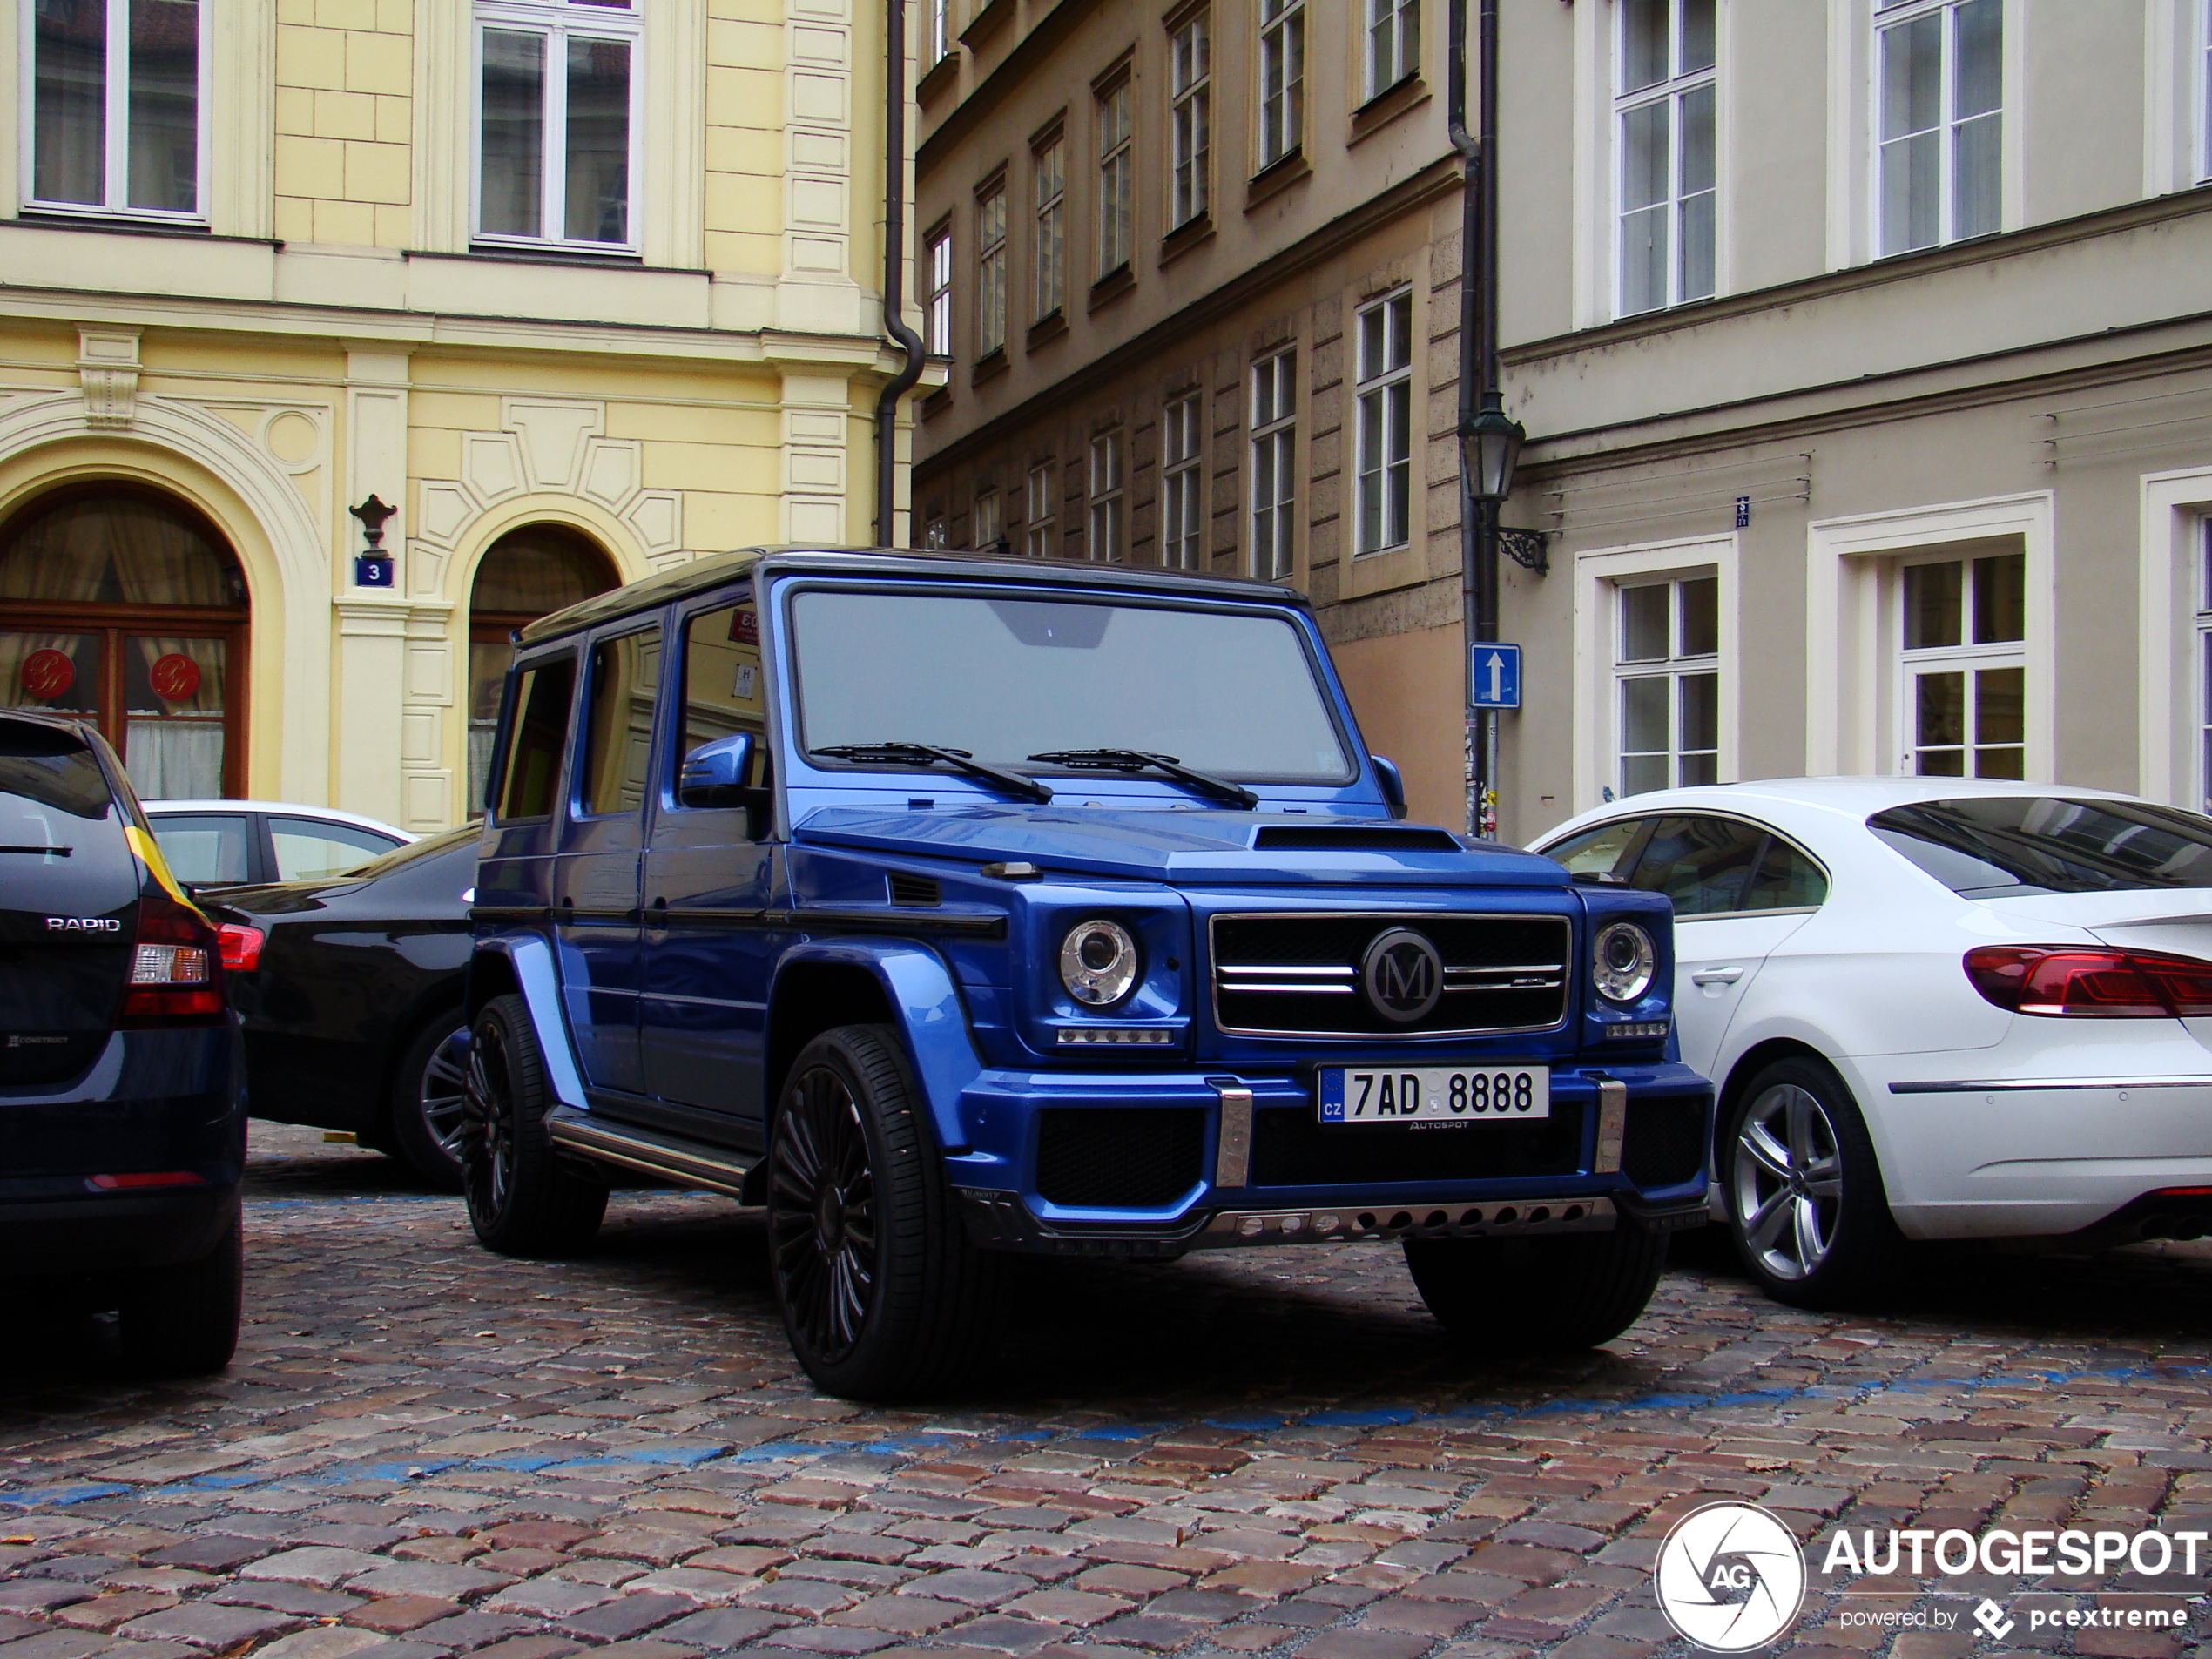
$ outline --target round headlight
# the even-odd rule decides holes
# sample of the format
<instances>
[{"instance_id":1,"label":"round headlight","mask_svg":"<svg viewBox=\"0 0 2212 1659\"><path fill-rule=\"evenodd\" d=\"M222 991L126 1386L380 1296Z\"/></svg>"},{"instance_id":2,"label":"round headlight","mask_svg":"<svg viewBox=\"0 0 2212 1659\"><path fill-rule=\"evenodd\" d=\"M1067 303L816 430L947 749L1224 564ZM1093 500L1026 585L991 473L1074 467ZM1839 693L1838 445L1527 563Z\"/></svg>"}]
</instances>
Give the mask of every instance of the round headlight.
<instances>
[{"instance_id":1,"label":"round headlight","mask_svg":"<svg viewBox=\"0 0 2212 1659\"><path fill-rule=\"evenodd\" d=\"M1595 941L1593 954L1593 981L1600 995L1612 1001L1626 1003L1640 1000L1650 988L1656 969L1656 951L1652 937L1641 927L1627 921L1615 921L1600 931Z\"/></svg>"},{"instance_id":2,"label":"round headlight","mask_svg":"<svg viewBox=\"0 0 2212 1659\"><path fill-rule=\"evenodd\" d=\"M1139 973L1136 944L1124 928L1109 920L1095 919L1078 924L1063 938L1059 960L1061 976L1069 994L1076 1001L1090 1008L1108 1008L1123 1000L1134 988Z\"/></svg>"}]
</instances>

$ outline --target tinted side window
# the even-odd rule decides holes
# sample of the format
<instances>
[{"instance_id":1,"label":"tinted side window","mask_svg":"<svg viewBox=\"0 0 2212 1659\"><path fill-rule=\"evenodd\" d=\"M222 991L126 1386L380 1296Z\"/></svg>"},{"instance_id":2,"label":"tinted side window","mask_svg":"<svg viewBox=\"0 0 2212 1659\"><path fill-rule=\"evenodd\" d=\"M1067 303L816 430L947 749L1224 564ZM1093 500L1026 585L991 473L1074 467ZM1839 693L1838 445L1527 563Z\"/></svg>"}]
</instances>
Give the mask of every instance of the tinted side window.
<instances>
[{"instance_id":1,"label":"tinted side window","mask_svg":"<svg viewBox=\"0 0 2212 1659\"><path fill-rule=\"evenodd\" d=\"M1767 835L1762 829L1736 820L1700 815L1659 818L1630 879L1636 887L1665 894L1673 900L1677 914L1684 917L1742 909L1751 867Z\"/></svg>"},{"instance_id":2,"label":"tinted side window","mask_svg":"<svg viewBox=\"0 0 2212 1659\"><path fill-rule=\"evenodd\" d=\"M1611 876L1624 880L1636 840L1651 821L1647 819L1634 819L1595 827L1552 847L1545 853L1575 874Z\"/></svg>"},{"instance_id":3,"label":"tinted side window","mask_svg":"<svg viewBox=\"0 0 2212 1659\"><path fill-rule=\"evenodd\" d=\"M91 750L71 732L0 719L0 914L17 908L80 915L105 914L135 900L140 880L124 832L126 818ZM8 1003L7 989L0 986L0 1008Z\"/></svg>"},{"instance_id":4,"label":"tinted side window","mask_svg":"<svg viewBox=\"0 0 2212 1659\"><path fill-rule=\"evenodd\" d=\"M501 778L501 799L496 817L502 821L550 816L566 734L575 670L572 658L536 664L523 671L515 700L515 713Z\"/></svg>"},{"instance_id":5,"label":"tinted side window","mask_svg":"<svg viewBox=\"0 0 2212 1659\"><path fill-rule=\"evenodd\" d=\"M251 819L241 814L178 815L162 813L150 818L155 838L177 880L189 885L234 885L249 881Z\"/></svg>"},{"instance_id":6,"label":"tinted side window","mask_svg":"<svg viewBox=\"0 0 2212 1659\"><path fill-rule=\"evenodd\" d=\"M1827 881L1823 873L1808 857L1778 837L1771 837L1744 900L1743 908L1756 910L1816 907L1824 903L1827 895Z\"/></svg>"},{"instance_id":7,"label":"tinted side window","mask_svg":"<svg viewBox=\"0 0 2212 1659\"><path fill-rule=\"evenodd\" d=\"M661 654L658 628L597 643L593 648L589 707L585 721L585 747L582 761L583 813L594 815L641 811L649 775Z\"/></svg>"},{"instance_id":8,"label":"tinted side window","mask_svg":"<svg viewBox=\"0 0 2212 1659\"><path fill-rule=\"evenodd\" d=\"M684 725L678 760L707 742L743 732L765 733L765 709L757 610L751 600L694 615L685 626L684 675L685 696Z\"/></svg>"}]
</instances>

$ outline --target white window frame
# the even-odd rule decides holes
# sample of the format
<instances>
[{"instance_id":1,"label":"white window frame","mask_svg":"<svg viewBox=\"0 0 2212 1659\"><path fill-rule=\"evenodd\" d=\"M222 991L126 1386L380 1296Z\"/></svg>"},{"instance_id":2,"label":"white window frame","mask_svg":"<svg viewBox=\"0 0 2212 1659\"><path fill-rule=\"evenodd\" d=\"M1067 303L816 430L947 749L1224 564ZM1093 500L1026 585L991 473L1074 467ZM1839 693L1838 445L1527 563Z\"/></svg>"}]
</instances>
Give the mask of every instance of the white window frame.
<instances>
[{"instance_id":1,"label":"white window frame","mask_svg":"<svg viewBox=\"0 0 2212 1659\"><path fill-rule=\"evenodd\" d=\"M948 219L934 228L925 239L925 348L927 354L946 359L954 355L953 330L953 260L954 249L952 226Z\"/></svg>"},{"instance_id":2,"label":"white window frame","mask_svg":"<svg viewBox=\"0 0 2212 1659\"><path fill-rule=\"evenodd\" d=\"M1724 37L1722 0L1716 0L1715 64L1710 68L1676 73L1681 59L1683 0L1669 0L1668 74L1657 82L1631 92L1619 90L1625 61L1621 36L1626 26L1627 8L1615 4L1610 34L1612 111L1608 133L1612 156L1610 210L1612 308L1615 317L1642 314L1711 298L1721 292L1723 121L1719 64ZM1658 304L1632 312L1627 307L1624 169L1629 151L1622 133L1628 118L1647 107L1662 104L1667 107L1669 185L1665 205L1669 244L1664 298ZM1714 96L1714 181L1707 192L1713 200L1712 287L1701 294L1683 292L1682 260L1683 210L1690 197L1683 190L1683 102L1688 97L1709 88Z\"/></svg>"},{"instance_id":3,"label":"white window frame","mask_svg":"<svg viewBox=\"0 0 2212 1659\"><path fill-rule=\"evenodd\" d=\"M1093 435L1089 442L1088 478L1089 510L1085 556L1091 562L1119 563L1126 561L1124 502L1125 461L1122 428L1111 427Z\"/></svg>"},{"instance_id":4,"label":"white window frame","mask_svg":"<svg viewBox=\"0 0 2212 1659\"><path fill-rule=\"evenodd\" d=\"M1866 193L1869 209L1868 246L1874 258L1888 258L2004 232L2019 222L2013 200L2020 161L2013 138L2020 123L2016 93L2015 44L2022 20L2014 0L1998 0L2002 35L1999 52L1998 151L1997 223L1993 229L1960 236L1955 232L1955 152L1959 121L1955 110L1956 11L1970 0L1911 0L1883 10L1880 0L1871 0L1866 126L1870 169ZM1883 245L1883 35L1932 13L1943 13L1939 81L1939 175L1938 233L1935 242L1910 248L1889 249Z\"/></svg>"},{"instance_id":5,"label":"white window frame","mask_svg":"<svg viewBox=\"0 0 2212 1659\"><path fill-rule=\"evenodd\" d=\"M1639 757L1664 756L1667 776L1653 790L1719 781L1719 689L1721 678L1717 623L1717 570L1707 565L1683 571L1613 580L1609 597L1615 614L1612 630L1614 734L1608 779L1618 799L1647 791L1630 791L1626 776L1630 753L1626 750L1628 690L1632 683L1655 681L1665 683L1666 742L1662 749L1635 751ZM1649 590L1666 591L1669 653L1661 658L1630 660L1625 654L1630 593ZM1715 650L1703 654L1682 651L1683 586L1695 581L1710 581L1716 585ZM1714 743L1711 750L1689 747L1684 731L1684 681L1710 677L1714 684ZM1710 779L1687 777L1689 758L1710 754L1715 773Z\"/></svg>"},{"instance_id":6,"label":"white window frame","mask_svg":"<svg viewBox=\"0 0 2212 1659\"><path fill-rule=\"evenodd\" d=\"M1048 459L1034 463L1028 471L1026 481L1025 552L1030 557L1053 557L1052 540L1056 526L1056 462Z\"/></svg>"},{"instance_id":7,"label":"white window frame","mask_svg":"<svg viewBox=\"0 0 2212 1659\"><path fill-rule=\"evenodd\" d=\"M2024 631L2020 640L1975 644L1972 639L1973 560L1990 555L1987 549L1938 549L1917 551L1898 558L1884 591L1889 612L1882 626L1895 645L1888 653L1894 680L1890 694L1893 713L1892 739L1896 776L1949 776L1918 772L1917 678L1932 673L1960 672L1966 691L1962 742L1962 778L1976 779L1977 716L1973 700L1973 676L1979 671L2019 668L2025 685L2030 675ZM1905 572L1912 567L1946 563L1962 563L1960 642L1956 644L1906 649L1904 640Z\"/></svg>"},{"instance_id":8,"label":"white window frame","mask_svg":"<svg viewBox=\"0 0 2212 1659\"><path fill-rule=\"evenodd\" d=\"M2201 566L2212 553L2212 468L2192 468L2144 475L2140 481L2138 762L2137 792L2148 798L2202 812L2212 791L2212 772L2199 734L2212 689L2201 642L2203 624Z\"/></svg>"},{"instance_id":9,"label":"white window frame","mask_svg":"<svg viewBox=\"0 0 2212 1659\"><path fill-rule=\"evenodd\" d=\"M927 10L926 53L922 66L926 71L949 55L951 49L951 0L926 0Z\"/></svg>"},{"instance_id":10,"label":"white window frame","mask_svg":"<svg viewBox=\"0 0 2212 1659\"><path fill-rule=\"evenodd\" d=\"M1250 374L1251 450L1251 575L1259 580L1291 580L1296 567L1296 524L1298 476L1296 465L1297 394L1297 347L1291 344L1254 361ZM1274 479L1274 489L1264 496L1260 485L1264 476Z\"/></svg>"},{"instance_id":11,"label":"white window frame","mask_svg":"<svg viewBox=\"0 0 2212 1659\"><path fill-rule=\"evenodd\" d=\"M1161 561L1167 568L1196 570L1205 568L1203 475L1203 395L1196 390L1167 402L1162 415Z\"/></svg>"},{"instance_id":12,"label":"white window frame","mask_svg":"<svg viewBox=\"0 0 2212 1659\"><path fill-rule=\"evenodd\" d=\"M1399 287L1357 307L1354 317L1352 348L1355 357L1355 454L1353 539L1355 557L1372 556L1410 545L1414 507L1412 479L1413 427L1418 416L1411 386L1417 314L1411 287ZM1405 354L1402 361L1390 362L1389 320L1385 323L1384 362L1379 367L1366 361L1366 319L1373 314L1393 310L1402 304L1406 313ZM1392 472L1405 472L1405 523L1391 524L1388 482ZM1365 543L1369 489L1380 489L1380 540L1370 546ZM1370 423L1366 415L1371 402L1380 408L1380 456L1368 455ZM1406 388L1402 415L1391 394L1401 385Z\"/></svg>"},{"instance_id":13,"label":"white window frame","mask_svg":"<svg viewBox=\"0 0 2212 1659\"><path fill-rule=\"evenodd\" d=\"M1366 102L1417 76L1420 67L1420 0L1366 0L1361 36L1361 51Z\"/></svg>"},{"instance_id":14,"label":"white window frame","mask_svg":"<svg viewBox=\"0 0 2212 1659\"><path fill-rule=\"evenodd\" d=\"M1262 171L1302 151L1305 48L1305 0L1261 0L1258 24L1258 48L1255 59L1258 78L1258 167ZM1271 85L1271 76L1279 79L1279 85Z\"/></svg>"},{"instance_id":15,"label":"white window frame","mask_svg":"<svg viewBox=\"0 0 2212 1659\"><path fill-rule=\"evenodd\" d=\"M2024 767L2027 781L2052 781L2056 725L2054 625L2054 496L2040 491L1813 522L1808 528L1804 665L1805 773L1900 776L1898 736L1905 728L1894 665L1901 643L1898 571L1905 560L1921 554L1938 556L1956 544L2016 537L2025 556Z\"/></svg>"},{"instance_id":16,"label":"white window frame","mask_svg":"<svg viewBox=\"0 0 2212 1659\"><path fill-rule=\"evenodd\" d=\"M979 361L1005 349L1008 326L1008 206L1007 179L1002 172L976 192L977 323L976 354Z\"/></svg>"},{"instance_id":17,"label":"white window frame","mask_svg":"<svg viewBox=\"0 0 2212 1659\"><path fill-rule=\"evenodd\" d=\"M43 215L60 215L195 226L208 223L211 188L212 16L217 0L199 0L196 9L195 145L195 207L189 212L128 206L129 5L126 0L107 0L104 110L103 202L97 204L51 201L36 197L36 0L18 0L18 152L19 198L25 209Z\"/></svg>"},{"instance_id":18,"label":"white window frame","mask_svg":"<svg viewBox=\"0 0 2212 1659\"><path fill-rule=\"evenodd\" d=\"M1097 275L1102 279L1133 263L1134 219L1133 78L1126 75L1096 93L1093 114L1097 135Z\"/></svg>"},{"instance_id":19,"label":"white window frame","mask_svg":"<svg viewBox=\"0 0 2212 1659\"><path fill-rule=\"evenodd\" d=\"M1005 539L1001 498L996 488L978 489L974 498L971 516L970 546L976 550L987 550Z\"/></svg>"},{"instance_id":20,"label":"white window frame","mask_svg":"<svg viewBox=\"0 0 2212 1659\"><path fill-rule=\"evenodd\" d=\"M1064 130L1057 130L1032 147L1031 171L1034 203L1032 256L1033 319L1042 320L1064 310L1067 267L1066 232L1066 172L1067 153Z\"/></svg>"},{"instance_id":21,"label":"white window frame","mask_svg":"<svg viewBox=\"0 0 2212 1659\"><path fill-rule=\"evenodd\" d=\"M1734 533L1592 550L1574 556L1575 659L1573 733L1574 773L1572 812L1600 806L1618 786L1621 665L1616 660L1622 624L1618 594L1622 588L1711 575L1717 579L1718 651L1711 664L1718 675L1716 777L1722 783L1739 780L1741 645L1738 622L1738 539Z\"/></svg>"},{"instance_id":22,"label":"white window frame","mask_svg":"<svg viewBox=\"0 0 2212 1659\"><path fill-rule=\"evenodd\" d=\"M1211 95L1210 12L1203 8L1173 28L1169 40L1170 166L1170 233L1207 218L1211 208Z\"/></svg>"},{"instance_id":23,"label":"white window frame","mask_svg":"<svg viewBox=\"0 0 2212 1659\"><path fill-rule=\"evenodd\" d=\"M644 24L640 8L565 3L561 0L474 0L470 25L469 131L468 134L471 244L489 247L553 248L597 253L638 253L643 246L645 103ZM483 38L487 28L543 33L548 39L543 111L540 224L565 225L566 145L566 41L570 36L627 41L630 47L630 105L628 121L626 239L620 243L573 239L562 235L532 237L483 231L482 220Z\"/></svg>"}]
</instances>

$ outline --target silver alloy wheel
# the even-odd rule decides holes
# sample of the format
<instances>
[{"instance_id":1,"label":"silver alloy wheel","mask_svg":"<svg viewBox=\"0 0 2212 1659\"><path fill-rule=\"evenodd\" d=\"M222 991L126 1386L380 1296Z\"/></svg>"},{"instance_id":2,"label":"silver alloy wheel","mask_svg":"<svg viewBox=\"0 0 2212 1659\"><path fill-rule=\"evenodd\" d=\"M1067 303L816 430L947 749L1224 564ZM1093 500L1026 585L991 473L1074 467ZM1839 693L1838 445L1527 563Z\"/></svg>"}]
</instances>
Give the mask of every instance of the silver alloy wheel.
<instances>
[{"instance_id":1,"label":"silver alloy wheel","mask_svg":"<svg viewBox=\"0 0 2212 1659\"><path fill-rule=\"evenodd\" d=\"M439 1150L454 1161L456 1170L463 1154L462 1139L469 1123L468 1066L470 1031L465 1025L455 1028L433 1052L419 1082L418 1100L423 1126Z\"/></svg>"},{"instance_id":2,"label":"silver alloy wheel","mask_svg":"<svg viewBox=\"0 0 2212 1659\"><path fill-rule=\"evenodd\" d=\"M1777 1280L1802 1280L1821 1267L1833 1248L1843 1197L1841 1155L1838 1134L1826 1106L1815 1094L1795 1083L1777 1083L1755 1098L1744 1114L1736 1139L1731 1199L1739 1232L1761 1268Z\"/></svg>"}]
</instances>

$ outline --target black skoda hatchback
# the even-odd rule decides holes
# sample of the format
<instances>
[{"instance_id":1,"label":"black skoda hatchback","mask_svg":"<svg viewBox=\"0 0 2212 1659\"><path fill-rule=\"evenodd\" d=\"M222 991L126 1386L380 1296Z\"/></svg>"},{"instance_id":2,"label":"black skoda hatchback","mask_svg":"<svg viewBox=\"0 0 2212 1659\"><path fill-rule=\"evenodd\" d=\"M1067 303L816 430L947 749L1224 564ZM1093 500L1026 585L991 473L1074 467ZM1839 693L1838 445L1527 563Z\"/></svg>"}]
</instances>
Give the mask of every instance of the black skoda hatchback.
<instances>
[{"instance_id":1,"label":"black skoda hatchback","mask_svg":"<svg viewBox=\"0 0 2212 1659\"><path fill-rule=\"evenodd\" d=\"M0 710L0 1275L37 1281L41 1293L117 1312L123 1360L145 1373L186 1374L221 1369L238 1339L242 1263L239 1217L245 1117L238 1033L225 1001L219 933L171 877L115 754L97 734L70 720Z\"/></svg>"}]
</instances>

